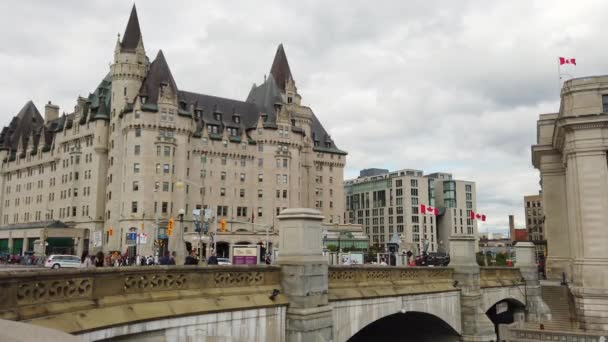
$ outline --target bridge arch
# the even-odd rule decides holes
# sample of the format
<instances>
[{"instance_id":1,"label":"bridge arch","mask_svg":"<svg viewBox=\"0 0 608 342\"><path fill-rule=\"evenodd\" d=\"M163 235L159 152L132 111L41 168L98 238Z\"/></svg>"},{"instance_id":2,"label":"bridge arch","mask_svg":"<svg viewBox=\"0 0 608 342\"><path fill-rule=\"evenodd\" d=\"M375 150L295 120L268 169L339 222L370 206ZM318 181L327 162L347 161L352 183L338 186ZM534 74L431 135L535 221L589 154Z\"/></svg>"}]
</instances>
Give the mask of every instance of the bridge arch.
<instances>
[{"instance_id":1,"label":"bridge arch","mask_svg":"<svg viewBox=\"0 0 608 342\"><path fill-rule=\"evenodd\" d=\"M435 317L445 323L458 334L461 330L460 296L458 291L435 293L388 297L380 297L364 299L338 300L331 301L334 323L334 341L347 341L368 326L387 317L397 314L409 314L417 313L429 315L425 318ZM392 318L387 321L394 322Z\"/></svg>"},{"instance_id":2,"label":"bridge arch","mask_svg":"<svg viewBox=\"0 0 608 342\"><path fill-rule=\"evenodd\" d=\"M500 300L487 309L486 315L494 325L495 332L500 339L498 326L501 324L510 324L516 321L525 319L524 314L525 308L525 304L519 300L514 298L509 297Z\"/></svg>"},{"instance_id":3,"label":"bridge arch","mask_svg":"<svg viewBox=\"0 0 608 342\"><path fill-rule=\"evenodd\" d=\"M445 342L460 341L460 335L446 322L435 315L423 312L411 311L406 312L400 312L386 316L371 323L366 326L350 338L347 342L380 341L387 341L391 340L425 342Z\"/></svg>"}]
</instances>

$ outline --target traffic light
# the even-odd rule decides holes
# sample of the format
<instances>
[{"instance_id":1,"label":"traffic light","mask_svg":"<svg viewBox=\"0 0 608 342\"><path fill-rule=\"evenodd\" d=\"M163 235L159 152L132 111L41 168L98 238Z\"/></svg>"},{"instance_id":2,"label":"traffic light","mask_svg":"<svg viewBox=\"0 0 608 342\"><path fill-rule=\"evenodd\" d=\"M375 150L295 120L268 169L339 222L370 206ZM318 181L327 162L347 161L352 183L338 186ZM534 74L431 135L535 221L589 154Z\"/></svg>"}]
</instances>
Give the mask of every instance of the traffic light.
<instances>
[{"instance_id":1,"label":"traffic light","mask_svg":"<svg viewBox=\"0 0 608 342\"><path fill-rule=\"evenodd\" d=\"M167 235L171 236L173 232L173 230L175 226L175 220L172 218L170 218L168 224Z\"/></svg>"},{"instance_id":2,"label":"traffic light","mask_svg":"<svg viewBox=\"0 0 608 342\"><path fill-rule=\"evenodd\" d=\"M109 236L113 236L114 231L113 228L109 228Z\"/></svg>"},{"instance_id":3,"label":"traffic light","mask_svg":"<svg viewBox=\"0 0 608 342\"><path fill-rule=\"evenodd\" d=\"M220 222L220 228L222 232L226 232L226 221L225 219L221 219Z\"/></svg>"}]
</instances>

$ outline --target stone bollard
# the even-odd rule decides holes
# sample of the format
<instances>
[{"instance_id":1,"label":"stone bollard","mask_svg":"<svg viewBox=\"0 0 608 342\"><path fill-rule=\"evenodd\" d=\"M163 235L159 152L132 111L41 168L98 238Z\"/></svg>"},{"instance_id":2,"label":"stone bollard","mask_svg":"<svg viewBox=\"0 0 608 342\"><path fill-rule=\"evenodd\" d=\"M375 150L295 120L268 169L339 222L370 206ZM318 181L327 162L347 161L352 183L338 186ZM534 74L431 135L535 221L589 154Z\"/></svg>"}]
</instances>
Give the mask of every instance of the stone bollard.
<instances>
[{"instance_id":1,"label":"stone bollard","mask_svg":"<svg viewBox=\"0 0 608 342\"><path fill-rule=\"evenodd\" d=\"M450 237L450 267L454 268L454 280L457 282L455 286L461 290L461 303L462 341L495 341L496 337L494 325L487 316L483 306L480 284L480 268L476 261L475 250L476 239L472 236L463 235Z\"/></svg>"},{"instance_id":2,"label":"stone bollard","mask_svg":"<svg viewBox=\"0 0 608 342\"><path fill-rule=\"evenodd\" d=\"M332 341L333 332L332 308L328 305L328 265L327 258L323 256L322 233L321 221L323 217L319 211L313 209L299 208L283 210L278 217L280 226L279 233L280 252L277 262L281 269L281 285L283 293L289 298L286 321L286 341L294 342Z\"/></svg>"},{"instance_id":3,"label":"stone bollard","mask_svg":"<svg viewBox=\"0 0 608 342\"><path fill-rule=\"evenodd\" d=\"M517 242L515 246L516 262L515 267L519 268L523 278L525 280L526 294L526 307L527 315L526 320L530 322L538 322L551 320L551 313L549 308L543 300L541 290L538 274L538 270L535 255L535 245L531 242Z\"/></svg>"}]
</instances>

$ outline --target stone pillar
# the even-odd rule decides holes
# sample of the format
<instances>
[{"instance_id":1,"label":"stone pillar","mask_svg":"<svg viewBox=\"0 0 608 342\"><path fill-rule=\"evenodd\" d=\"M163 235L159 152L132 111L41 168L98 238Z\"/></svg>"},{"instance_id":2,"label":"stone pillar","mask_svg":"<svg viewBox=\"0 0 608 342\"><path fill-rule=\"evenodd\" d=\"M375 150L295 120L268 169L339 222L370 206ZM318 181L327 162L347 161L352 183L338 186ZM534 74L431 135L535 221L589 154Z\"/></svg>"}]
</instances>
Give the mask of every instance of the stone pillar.
<instances>
[{"instance_id":1,"label":"stone pillar","mask_svg":"<svg viewBox=\"0 0 608 342\"><path fill-rule=\"evenodd\" d=\"M496 337L494 325L487 316L483 304L480 286L480 268L476 261L475 250L476 238L468 235L456 235L449 238L450 244L449 243L451 261L449 266L454 268L454 280L457 281L456 287L461 290L461 310L462 332L462 341L495 341Z\"/></svg>"},{"instance_id":2,"label":"stone pillar","mask_svg":"<svg viewBox=\"0 0 608 342\"><path fill-rule=\"evenodd\" d=\"M572 270L571 263L572 257L568 226L568 205L566 194L566 172L562 158L562 155L558 152L553 150L544 153L540 158L540 168L543 187L543 208L545 216L544 227L544 231L547 242L547 253L546 268L547 278L551 280L561 280L563 272L570 280L572 276Z\"/></svg>"},{"instance_id":3,"label":"stone pillar","mask_svg":"<svg viewBox=\"0 0 608 342\"><path fill-rule=\"evenodd\" d=\"M532 242L517 242L515 246L516 262L515 266L519 268L522 275L525 281L526 292L526 307L527 315L526 320L530 322L539 322L551 320L551 313L549 308L543 300L542 297L540 284L538 276L538 269L536 264L535 247Z\"/></svg>"},{"instance_id":4,"label":"stone pillar","mask_svg":"<svg viewBox=\"0 0 608 342\"><path fill-rule=\"evenodd\" d=\"M283 293L289 298L289 304L286 320L286 341L295 342L332 341L333 331L332 309L328 304L328 267L327 258L322 255L322 228L321 224L323 217L319 211L313 209L296 208L284 210L278 217L279 222L279 244L281 248L277 262L281 268L281 285Z\"/></svg>"},{"instance_id":5,"label":"stone pillar","mask_svg":"<svg viewBox=\"0 0 608 342\"><path fill-rule=\"evenodd\" d=\"M573 260L572 267L572 278L569 285L575 301L578 321L583 329L595 331L608 331L608 231L605 227L608 223L608 168L605 147L601 146L593 147L585 146L570 152L567 156L567 175L569 239L571 244ZM586 138L594 138L594 141L603 141L605 129L595 129L581 132L579 139Z\"/></svg>"}]
</instances>

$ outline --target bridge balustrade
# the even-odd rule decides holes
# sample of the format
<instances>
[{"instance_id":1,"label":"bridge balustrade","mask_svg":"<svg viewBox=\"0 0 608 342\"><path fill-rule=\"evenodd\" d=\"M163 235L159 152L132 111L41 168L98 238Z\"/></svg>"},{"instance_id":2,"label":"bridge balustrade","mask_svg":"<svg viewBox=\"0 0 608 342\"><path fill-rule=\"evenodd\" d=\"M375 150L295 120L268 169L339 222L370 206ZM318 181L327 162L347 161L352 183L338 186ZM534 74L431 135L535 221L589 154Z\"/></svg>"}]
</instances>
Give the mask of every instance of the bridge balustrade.
<instances>
[{"instance_id":1,"label":"bridge balustrade","mask_svg":"<svg viewBox=\"0 0 608 342\"><path fill-rule=\"evenodd\" d=\"M219 266L209 267L175 266L170 267L162 266L107 268L95 268L71 270L47 270L23 272L3 272L0 276L0 319L37 321L38 325L49 326L72 333L96 329L95 315L116 316L116 323L124 324L129 320L146 320L170 316L251 308L268 307L287 304L287 300L282 294L270 300L269 295L275 288L280 289L280 267L260 265L256 266ZM105 317L98 325L109 325L112 317Z\"/></svg>"},{"instance_id":2,"label":"bridge balustrade","mask_svg":"<svg viewBox=\"0 0 608 342\"><path fill-rule=\"evenodd\" d=\"M368 298L439 292L455 291L453 276L453 269L442 267L435 268L425 267L398 267L358 265L354 266L329 266L329 300L333 301L360 298Z\"/></svg>"}]
</instances>

